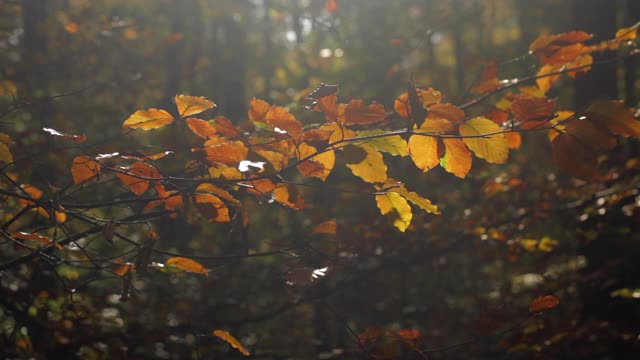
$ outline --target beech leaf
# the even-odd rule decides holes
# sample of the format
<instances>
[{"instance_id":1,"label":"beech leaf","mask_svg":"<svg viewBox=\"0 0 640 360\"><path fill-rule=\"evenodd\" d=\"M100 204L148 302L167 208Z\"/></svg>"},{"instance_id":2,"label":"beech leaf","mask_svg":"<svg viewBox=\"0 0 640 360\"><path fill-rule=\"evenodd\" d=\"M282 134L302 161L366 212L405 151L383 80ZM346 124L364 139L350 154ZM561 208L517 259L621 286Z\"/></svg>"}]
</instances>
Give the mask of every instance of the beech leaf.
<instances>
[{"instance_id":1,"label":"beech leaf","mask_svg":"<svg viewBox=\"0 0 640 360\"><path fill-rule=\"evenodd\" d=\"M174 117L169 113L167 111L153 108L146 110L138 110L133 114L123 123L123 127L127 127L133 129L138 129L147 130L160 128L172 123L174 121Z\"/></svg>"},{"instance_id":2,"label":"beech leaf","mask_svg":"<svg viewBox=\"0 0 640 360\"><path fill-rule=\"evenodd\" d=\"M206 275L208 274L208 270L202 265L194 260L182 257L171 257L164 263L167 265L178 269L184 271L189 272Z\"/></svg>"},{"instance_id":3,"label":"beech leaf","mask_svg":"<svg viewBox=\"0 0 640 360\"><path fill-rule=\"evenodd\" d=\"M228 332L221 330L215 330L212 334L223 340L239 351L239 352L245 356L249 356L250 354L248 350L241 344L239 340L238 340Z\"/></svg>"},{"instance_id":4,"label":"beech leaf","mask_svg":"<svg viewBox=\"0 0 640 360\"><path fill-rule=\"evenodd\" d=\"M503 133L491 135L485 137L481 135L495 133L502 131L501 127L494 122L483 117L476 117L460 125L459 130L460 134L464 137L462 140L477 156L486 160L487 162L500 164L507 161L509 150L509 144Z\"/></svg>"},{"instance_id":5,"label":"beech leaf","mask_svg":"<svg viewBox=\"0 0 640 360\"><path fill-rule=\"evenodd\" d=\"M71 170L72 176L75 184L79 184L89 180L99 175L101 171L101 165L95 160L89 157L85 156L78 156L73 159Z\"/></svg>"},{"instance_id":6,"label":"beech leaf","mask_svg":"<svg viewBox=\"0 0 640 360\"><path fill-rule=\"evenodd\" d=\"M214 102L207 99L201 96L200 97L183 95L175 95L175 102L179 113L181 117L185 117L195 115L200 113L208 109L212 108L216 106Z\"/></svg>"}]
</instances>

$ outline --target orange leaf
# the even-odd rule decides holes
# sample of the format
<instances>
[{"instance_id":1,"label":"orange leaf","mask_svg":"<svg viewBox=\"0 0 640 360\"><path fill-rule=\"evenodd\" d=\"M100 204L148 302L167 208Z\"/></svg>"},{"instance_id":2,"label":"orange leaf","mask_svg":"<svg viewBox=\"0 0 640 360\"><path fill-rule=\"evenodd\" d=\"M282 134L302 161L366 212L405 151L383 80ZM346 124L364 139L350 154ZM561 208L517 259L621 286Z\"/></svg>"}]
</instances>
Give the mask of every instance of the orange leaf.
<instances>
[{"instance_id":1,"label":"orange leaf","mask_svg":"<svg viewBox=\"0 0 640 360\"><path fill-rule=\"evenodd\" d=\"M367 106L362 100L351 100L344 108L344 124L349 125L366 125L376 123L384 120L386 116L386 111L382 105L375 102Z\"/></svg>"},{"instance_id":2,"label":"orange leaf","mask_svg":"<svg viewBox=\"0 0 640 360\"><path fill-rule=\"evenodd\" d=\"M216 106L214 102L207 99L203 97L190 96L184 95L175 95L175 102L179 113L181 117L185 117L194 115Z\"/></svg>"},{"instance_id":3,"label":"orange leaf","mask_svg":"<svg viewBox=\"0 0 640 360\"><path fill-rule=\"evenodd\" d=\"M457 123L465 119L465 115L464 111L457 107L451 104L445 103L447 104L434 104L428 108L429 112L428 111L427 119L433 119L435 120L440 119L444 119L448 120L453 123Z\"/></svg>"},{"instance_id":4,"label":"orange leaf","mask_svg":"<svg viewBox=\"0 0 640 360\"><path fill-rule=\"evenodd\" d=\"M333 169L335 162L335 155L334 150L328 150L320 153L312 146L302 142L298 147L298 158L302 159L313 155L313 157L301 162L296 166L298 170L303 176L320 178L321 180L325 181Z\"/></svg>"},{"instance_id":5,"label":"orange leaf","mask_svg":"<svg viewBox=\"0 0 640 360\"><path fill-rule=\"evenodd\" d=\"M217 132L226 137L231 138L238 136L242 134L242 130L234 125L230 120L223 116L219 116L213 119L213 126Z\"/></svg>"},{"instance_id":6,"label":"orange leaf","mask_svg":"<svg viewBox=\"0 0 640 360\"><path fill-rule=\"evenodd\" d=\"M128 169L121 168L125 173L116 172L116 175L124 184L130 190L137 195L143 194L148 188L150 179L160 179L161 175L157 169L153 166L142 162L136 162Z\"/></svg>"},{"instance_id":7,"label":"orange leaf","mask_svg":"<svg viewBox=\"0 0 640 360\"><path fill-rule=\"evenodd\" d=\"M135 267L133 263L127 262L125 263L120 262L113 264L111 267L111 271L120 276L124 276L129 273L134 271Z\"/></svg>"},{"instance_id":8,"label":"orange leaf","mask_svg":"<svg viewBox=\"0 0 640 360\"><path fill-rule=\"evenodd\" d=\"M138 110L127 119L123 124L124 127L147 130L159 128L172 123L174 119L172 115L166 111L153 108L146 110Z\"/></svg>"},{"instance_id":9,"label":"orange leaf","mask_svg":"<svg viewBox=\"0 0 640 360\"><path fill-rule=\"evenodd\" d=\"M10 234L12 238L23 240L31 241L40 243L46 245L52 244L53 243L49 238L33 233L18 232L14 232ZM54 246L58 249L62 249L63 247L55 242Z\"/></svg>"},{"instance_id":10,"label":"orange leaf","mask_svg":"<svg viewBox=\"0 0 640 360\"><path fill-rule=\"evenodd\" d=\"M556 101L543 97L534 97L526 95L519 95L513 102L511 106L511 110L515 117L522 122L520 126L523 129L533 129L548 126L549 121L555 117L554 110Z\"/></svg>"},{"instance_id":11,"label":"orange leaf","mask_svg":"<svg viewBox=\"0 0 640 360\"><path fill-rule=\"evenodd\" d=\"M196 273L206 275L208 274L208 270L204 266L197 262L193 260L187 258L181 257L172 257L167 260L165 264L188 272Z\"/></svg>"},{"instance_id":12,"label":"orange leaf","mask_svg":"<svg viewBox=\"0 0 640 360\"><path fill-rule=\"evenodd\" d=\"M85 135L73 135L61 133L51 128L45 128L47 127L43 128L43 131L50 133L51 135L63 137L63 138L71 140L76 143L78 143L78 144L83 142L87 139Z\"/></svg>"},{"instance_id":13,"label":"orange leaf","mask_svg":"<svg viewBox=\"0 0 640 360\"><path fill-rule=\"evenodd\" d=\"M536 81L537 85L542 92L546 94L555 82L560 76L560 74L548 75L559 71L562 66L548 65L543 65L539 70L536 75Z\"/></svg>"},{"instance_id":14,"label":"orange leaf","mask_svg":"<svg viewBox=\"0 0 640 360\"><path fill-rule=\"evenodd\" d=\"M265 123L266 116L271 107L268 103L262 100L257 99L254 97L251 101L249 111L248 110L249 119L253 122Z\"/></svg>"},{"instance_id":15,"label":"orange leaf","mask_svg":"<svg viewBox=\"0 0 640 360\"><path fill-rule=\"evenodd\" d=\"M303 199L300 195L296 186L292 184L280 184L273 190L272 195L273 199L280 203L289 207L296 210L301 210L307 207Z\"/></svg>"},{"instance_id":16,"label":"orange leaf","mask_svg":"<svg viewBox=\"0 0 640 360\"><path fill-rule=\"evenodd\" d=\"M569 71L567 74L574 79L577 76L582 75L586 73L590 70L593 63L593 59L592 55L587 54L582 56L581 56L574 61L566 65L566 68L571 69L576 68L576 70Z\"/></svg>"},{"instance_id":17,"label":"orange leaf","mask_svg":"<svg viewBox=\"0 0 640 360\"><path fill-rule=\"evenodd\" d=\"M215 128L207 121L195 118L187 118L186 122L188 126L191 130L193 132L200 137L206 139L214 137L217 132Z\"/></svg>"},{"instance_id":18,"label":"orange leaf","mask_svg":"<svg viewBox=\"0 0 640 360\"><path fill-rule=\"evenodd\" d=\"M337 231L337 227L336 220L332 219L333 220L329 220L317 225L314 229L312 233L315 234L319 234L336 235Z\"/></svg>"},{"instance_id":19,"label":"orange leaf","mask_svg":"<svg viewBox=\"0 0 640 360\"><path fill-rule=\"evenodd\" d=\"M302 132L302 125L296 119L293 115L288 112L285 108L281 107L277 107L271 106L265 117L265 123L272 126L276 132L285 132L295 137L299 136Z\"/></svg>"},{"instance_id":20,"label":"orange leaf","mask_svg":"<svg viewBox=\"0 0 640 360\"><path fill-rule=\"evenodd\" d=\"M228 141L222 138L213 138L205 142L204 152L205 151L207 160L212 164L236 165L241 161L246 159L248 152L248 150L244 143L240 141Z\"/></svg>"},{"instance_id":21,"label":"orange leaf","mask_svg":"<svg viewBox=\"0 0 640 360\"><path fill-rule=\"evenodd\" d=\"M411 113L411 105L409 101L408 93L406 92L404 93L403 93L395 99L394 104L394 109L398 115L405 118L409 118Z\"/></svg>"},{"instance_id":22,"label":"orange leaf","mask_svg":"<svg viewBox=\"0 0 640 360\"><path fill-rule=\"evenodd\" d=\"M553 308L559 305L560 301L556 296L550 295L539 297L533 300L529 308L529 313L534 314L539 313Z\"/></svg>"},{"instance_id":23,"label":"orange leaf","mask_svg":"<svg viewBox=\"0 0 640 360\"><path fill-rule=\"evenodd\" d=\"M500 82L497 76L498 74L498 64L496 60L492 58L487 64L482 73L480 82L472 88L472 92L473 91L480 94L488 93L494 91L499 88Z\"/></svg>"},{"instance_id":24,"label":"orange leaf","mask_svg":"<svg viewBox=\"0 0 640 360\"><path fill-rule=\"evenodd\" d=\"M249 356L250 354L249 352L237 339L227 332L222 330L215 330L212 334L216 336L230 344L233 348L235 348L241 353L245 356Z\"/></svg>"},{"instance_id":25,"label":"orange leaf","mask_svg":"<svg viewBox=\"0 0 640 360\"><path fill-rule=\"evenodd\" d=\"M545 36L540 37L531 43L530 48L530 53L540 59L543 64L560 65L572 61L583 53L584 45L581 43L592 38L592 35L582 31L574 31L561 34Z\"/></svg>"},{"instance_id":26,"label":"orange leaf","mask_svg":"<svg viewBox=\"0 0 640 360\"><path fill-rule=\"evenodd\" d=\"M101 171L101 166L98 162L93 159L86 156L76 156L73 160L71 171L73 178L74 184L79 184L89 180L99 175Z\"/></svg>"},{"instance_id":27,"label":"orange leaf","mask_svg":"<svg viewBox=\"0 0 640 360\"><path fill-rule=\"evenodd\" d=\"M464 178L471 168L472 162L472 157L470 152L464 142L459 139L442 139L445 147L445 154L440 160L441 166L447 171L461 178Z\"/></svg>"},{"instance_id":28,"label":"orange leaf","mask_svg":"<svg viewBox=\"0 0 640 360\"><path fill-rule=\"evenodd\" d=\"M325 4L325 10L330 13L334 13L338 11L339 10L339 6L337 2L337 0L327 0Z\"/></svg>"},{"instance_id":29,"label":"orange leaf","mask_svg":"<svg viewBox=\"0 0 640 360\"><path fill-rule=\"evenodd\" d=\"M193 195L196 205L203 216L207 218L209 222L230 222L229 209L227 205L218 197L207 193L197 193Z\"/></svg>"},{"instance_id":30,"label":"orange leaf","mask_svg":"<svg viewBox=\"0 0 640 360\"><path fill-rule=\"evenodd\" d=\"M520 133L516 132L508 132L504 133L504 135L507 140L509 149L519 149L522 143L522 139Z\"/></svg>"}]
</instances>

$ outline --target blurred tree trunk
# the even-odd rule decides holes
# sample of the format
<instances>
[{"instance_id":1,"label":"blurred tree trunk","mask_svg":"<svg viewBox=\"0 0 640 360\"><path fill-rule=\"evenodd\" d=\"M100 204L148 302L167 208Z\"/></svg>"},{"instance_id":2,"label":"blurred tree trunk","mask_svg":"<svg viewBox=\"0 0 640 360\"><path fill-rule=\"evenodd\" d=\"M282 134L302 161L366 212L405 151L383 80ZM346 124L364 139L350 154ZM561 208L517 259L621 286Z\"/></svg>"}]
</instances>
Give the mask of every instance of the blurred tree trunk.
<instances>
[{"instance_id":1,"label":"blurred tree trunk","mask_svg":"<svg viewBox=\"0 0 640 360\"><path fill-rule=\"evenodd\" d=\"M573 27L578 30L582 30L587 32L593 34L596 40L604 40L613 36L617 28L616 19L616 2L609 0L573 0L572 6L573 22ZM575 83L575 92L574 103L578 110L592 102L599 99L615 99L618 97L617 84L617 75L616 70L617 66L616 62L612 62L595 66L585 75L577 79ZM594 54L594 63L603 59L603 55L599 54Z\"/></svg>"}]
</instances>

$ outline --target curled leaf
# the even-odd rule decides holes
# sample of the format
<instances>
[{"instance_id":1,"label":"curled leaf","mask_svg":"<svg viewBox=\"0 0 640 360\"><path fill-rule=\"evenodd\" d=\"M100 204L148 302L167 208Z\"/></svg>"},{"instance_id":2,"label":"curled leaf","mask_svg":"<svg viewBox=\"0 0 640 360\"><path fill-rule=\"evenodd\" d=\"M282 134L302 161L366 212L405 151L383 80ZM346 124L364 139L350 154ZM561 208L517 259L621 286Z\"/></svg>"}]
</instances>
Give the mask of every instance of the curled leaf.
<instances>
[{"instance_id":1,"label":"curled leaf","mask_svg":"<svg viewBox=\"0 0 640 360\"><path fill-rule=\"evenodd\" d=\"M236 349L245 356L249 356L250 354L248 350L241 344L239 340L238 340L228 332L221 330L215 330L212 335L214 335L230 344L232 347Z\"/></svg>"}]
</instances>

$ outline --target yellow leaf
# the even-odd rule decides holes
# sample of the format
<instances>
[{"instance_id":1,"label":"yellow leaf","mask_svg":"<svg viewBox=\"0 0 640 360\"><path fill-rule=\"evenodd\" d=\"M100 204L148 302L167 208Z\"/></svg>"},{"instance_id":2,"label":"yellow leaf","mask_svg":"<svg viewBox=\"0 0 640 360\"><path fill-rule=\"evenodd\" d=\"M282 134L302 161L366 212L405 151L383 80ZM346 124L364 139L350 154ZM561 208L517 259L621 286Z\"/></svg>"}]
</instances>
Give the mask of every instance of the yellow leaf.
<instances>
[{"instance_id":1,"label":"yellow leaf","mask_svg":"<svg viewBox=\"0 0 640 360\"><path fill-rule=\"evenodd\" d=\"M539 88L543 94L546 94L555 82L560 76L560 74L548 75L553 73L558 72L561 66L551 65L543 65L539 70L536 75L536 82Z\"/></svg>"},{"instance_id":2,"label":"yellow leaf","mask_svg":"<svg viewBox=\"0 0 640 360\"><path fill-rule=\"evenodd\" d=\"M366 182L373 183L377 183L384 182L387 178L387 167L384 161L382 154L369 145L362 144L362 145L347 146L344 150L344 155L346 166L350 168L353 174L359 177Z\"/></svg>"},{"instance_id":3,"label":"yellow leaf","mask_svg":"<svg viewBox=\"0 0 640 360\"><path fill-rule=\"evenodd\" d=\"M491 163L505 163L508 157L509 145L507 140L503 134L497 134L484 137L479 137L485 134L500 132L501 130L500 126L494 122L483 117L476 117L459 126L459 133L464 137L463 141L478 157L482 158Z\"/></svg>"},{"instance_id":4,"label":"yellow leaf","mask_svg":"<svg viewBox=\"0 0 640 360\"><path fill-rule=\"evenodd\" d=\"M416 205L425 211L429 213L436 214L441 214L437 206L431 203L431 201L425 198L414 192L409 191L403 186L399 186L401 187L396 187L391 190L391 192L395 192L401 195L406 199L415 205Z\"/></svg>"},{"instance_id":5,"label":"yellow leaf","mask_svg":"<svg viewBox=\"0 0 640 360\"><path fill-rule=\"evenodd\" d=\"M187 258L181 257L172 257L167 260L165 264L176 268L182 270L189 272L207 275L209 271L204 266L197 262L193 260Z\"/></svg>"},{"instance_id":6,"label":"yellow leaf","mask_svg":"<svg viewBox=\"0 0 640 360\"><path fill-rule=\"evenodd\" d=\"M165 110L152 108L147 110L138 110L127 119L123 124L124 127L147 130L159 128L172 123L174 120L173 116Z\"/></svg>"},{"instance_id":7,"label":"yellow leaf","mask_svg":"<svg viewBox=\"0 0 640 360\"><path fill-rule=\"evenodd\" d=\"M546 252L551 252L559 243L558 241L547 236L544 236L540 241L538 245L538 249L541 251Z\"/></svg>"},{"instance_id":8,"label":"yellow leaf","mask_svg":"<svg viewBox=\"0 0 640 360\"><path fill-rule=\"evenodd\" d=\"M299 154L297 158L302 159L317 154L311 158L302 162L297 165L298 170L303 176L320 178L321 180L325 181L328 176L331 172L335 163L335 155L334 150L328 150L318 154L316 149L312 146L302 142L298 147Z\"/></svg>"},{"instance_id":9,"label":"yellow leaf","mask_svg":"<svg viewBox=\"0 0 640 360\"><path fill-rule=\"evenodd\" d=\"M227 332L222 330L215 330L212 334L216 336L230 344L233 348L235 348L241 353L245 356L249 356L250 354L248 350L233 336Z\"/></svg>"},{"instance_id":10,"label":"yellow leaf","mask_svg":"<svg viewBox=\"0 0 640 360\"><path fill-rule=\"evenodd\" d=\"M438 165L440 161L438 151L438 139L434 137L421 135L414 135L409 138L408 146L411 157L416 166L424 172L426 172Z\"/></svg>"},{"instance_id":11,"label":"yellow leaf","mask_svg":"<svg viewBox=\"0 0 640 360\"><path fill-rule=\"evenodd\" d=\"M393 155L406 156L409 154L407 143L400 135L393 135L392 136L388 136L373 138L361 141L361 143L369 145L380 151ZM386 133L382 130L371 130L369 131L363 131L358 133L358 137L374 136Z\"/></svg>"},{"instance_id":12,"label":"yellow leaf","mask_svg":"<svg viewBox=\"0 0 640 360\"><path fill-rule=\"evenodd\" d=\"M78 156L73 159L73 162L71 168L72 177L75 184L79 184L86 181L98 176L101 171L101 165L96 161L86 156Z\"/></svg>"},{"instance_id":13,"label":"yellow leaf","mask_svg":"<svg viewBox=\"0 0 640 360\"><path fill-rule=\"evenodd\" d=\"M402 232L404 232L410 224L412 217L412 211L410 206L406 199L399 194L398 193L389 191L389 192L375 196L376 203L382 214L385 215L393 211L395 211L398 216L394 221L394 226Z\"/></svg>"},{"instance_id":14,"label":"yellow leaf","mask_svg":"<svg viewBox=\"0 0 640 360\"><path fill-rule=\"evenodd\" d=\"M441 166L447 171L461 178L464 178L471 168L472 162L472 157L470 152L464 142L458 139L442 139L445 147L445 154L440 160Z\"/></svg>"},{"instance_id":15,"label":"yellow leaf","mask_svg":"<svg viewBox=\"0 0 640 360\"><path fill-rule=\"evenodd\" d=\"M184 95L176 95L175 100L176 105L179 113L181 117L185 117L194 115L216 106L214 102L207 99L203 97L190 96Z\"/></svg>"}]
</instances>

